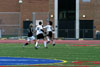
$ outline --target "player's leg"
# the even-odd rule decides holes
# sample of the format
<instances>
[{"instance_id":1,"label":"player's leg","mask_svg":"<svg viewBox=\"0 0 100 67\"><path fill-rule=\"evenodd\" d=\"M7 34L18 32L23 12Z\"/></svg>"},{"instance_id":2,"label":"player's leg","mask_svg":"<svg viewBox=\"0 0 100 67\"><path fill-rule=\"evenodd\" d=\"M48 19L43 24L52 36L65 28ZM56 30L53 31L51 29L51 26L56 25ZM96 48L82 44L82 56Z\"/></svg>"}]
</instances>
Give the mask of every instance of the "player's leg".
<instances>
[{"instance_id":1,"label":"player's leg","mask_svg":"<svg viewBox=\"0 0 100 67\"><path fill-rule=\"evenodd\" d=\"M48 32L47 36L47 40L48 42L46 43L50 43L51 38L50 40L51 36L52 38L52 32Z\"/></svg>"},{"instance_id":2,"label":"player's leg","mask_svg":"<svg viewBox=\"0 0 100 67\"><path fill-rule=\"evenodd\" d=\"M37 39L35 45L35 49L38 49L38 45L39 39Z\"/></svg>"},{"instance_id":3,"label":"player's leg","mask_svg":"<svg viewBox=\"0 0 100 67\"><path fill-rule=\"evenodd\" d=\"M53 33L51 37L50 37L52 41L52 45L55 46L56 44L55 43Z\"/></svg>"},{"instance_id":4,"label":"player's leg","mask_svg":"<svg viewBox=\"0 0 100 67\"><path fill-rule=\"evenodd\" d=\"M47 40L47 43L50 43L50 40L49 36L46 36Z\"/></svg>"},{"instance_id":5,"label":"player's leg","mask_svg":"<svg viewBox=\"0 0 100 67\"><path fill-rule=\"evenodd\" d=\"M52 39L52 45L55 46L56 45L54 39Z\"/></svg>"},{"instance_id":6,"label":"player's leg","mask_svg":"<svg viewBox=\"0 0 100 67\"><path fill-rule=\"evenodd\" d=\"M32 35L31 40L35 42L33 43L36 44L36 40L34 36L33 37Z\"/></svg>"},{"instance_id":7,"label":"player's leg","mask_svg":"<svg viewBox=\"0 0 100 67\"><path fill-rule=\"evenodd\" d=\"M27 39L27 42L22 46L23 48L31 43L31 40L29 36Z\"/></svg>"},{"instance_id":8,"label":"player's leg","mask_svg":"<svg viewBox=\"0 0 100 67\"><path fill-rule=\"evenodd\" d=\"M46 35L45 37L42 33L40 37L41 37L42 40L43 38L44 43L44 47L47 48L49 48L47 46Z\"/></svg>"},{"instance_id":9,"label":"player's leg","mask_svg":"<svg viewBox=\"0 0 100 67\"><path fill-rule=\"evenodd\" d=\"M46 39L44 37L44 47L47 48L48 48L47 45Z\"/></svg>"},{"instance_id":10,"label":"player's leg","mask_svg":"<svg viewBox=\"0 0 100 67\"><path fill-rule=\"evenodd\" d=\"M35 42L35 49L38 49L38 45L40 37L40 34L37 35L37 40L35 40L36 44Z\"/></svg>"},{"instance_id":11,"label":"player's leg","mask_svg":"<svg viewBox=\"0 0 100 67\"><path fill-rule=\"evenodd\" d=\"M34 42L34 44L36 44L36 40L37 39L33 40Z\"/></svg>"},{"instance_id":12,"label":"player's leg","mask_svg":"<svg viewBox=\"0 0 100 67\"><path fill-rule=\"evenodd\" d=\"M25 46L29 45L31 42L32 41L29 41L25 43Z\"/></svg>"}]
</instances>

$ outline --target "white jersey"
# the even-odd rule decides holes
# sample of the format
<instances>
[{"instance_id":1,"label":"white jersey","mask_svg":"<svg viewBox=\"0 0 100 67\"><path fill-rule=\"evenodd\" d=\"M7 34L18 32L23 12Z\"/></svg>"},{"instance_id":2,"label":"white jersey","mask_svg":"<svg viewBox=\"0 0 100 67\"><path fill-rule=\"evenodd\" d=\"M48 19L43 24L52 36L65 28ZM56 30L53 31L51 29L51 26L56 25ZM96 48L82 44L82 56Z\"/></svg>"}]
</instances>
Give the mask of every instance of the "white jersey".
<instances>
[{"instance_id":1,"label":"white jersey","mask_svg":"<svg viewBox=\"0 0 100 67\"><path fill-rule=\"evenodd\" d=\"M47 29L47 32L49 32L53 30L52 26L51 25L47 25L42 28L45 28Z\"/></svg>"},{"instance_id":2,"label":"white jersey","mask_svg":"<svg viewBox=\"0 0 100 67\"><path fill-rule=\"evenodd\" d=\"M38 25L35 30L36 30L36 35L43 33L44 32L40 30L43 29L42 25Z\"/></svg>"}]
</instances>

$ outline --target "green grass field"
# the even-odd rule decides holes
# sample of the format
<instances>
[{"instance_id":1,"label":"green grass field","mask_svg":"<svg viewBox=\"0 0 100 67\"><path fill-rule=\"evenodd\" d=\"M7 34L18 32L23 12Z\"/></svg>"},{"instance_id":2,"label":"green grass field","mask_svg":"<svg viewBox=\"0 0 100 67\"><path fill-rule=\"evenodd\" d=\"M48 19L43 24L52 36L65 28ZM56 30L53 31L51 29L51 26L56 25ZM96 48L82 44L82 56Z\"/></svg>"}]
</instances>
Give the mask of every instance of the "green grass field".
<instances>
[{"instance_id":1,"label":"green grass field","mask_svg":"<svg viewBox=\"0 0 100 67\"><path fill-rule=\"evenodd\" d=\"M34 44L31 44L27 46L24 48L22 48L22 45L24 44L0 44L0 57L18 57L33 58L37 58L50 59L54 59L63 60L67 61L67 63L51 64L47 64L50 66L85 66L83 65L87 66L85 65L89 66L90 65L95 66L99 66L100 64L100 46L72 46L68 44L57 44L57 45L53 47L52 45L48 44L48 49L44 48L43 45L40 45L40 48L38 50L34 49Z\"/></svg>"}]
</instances>

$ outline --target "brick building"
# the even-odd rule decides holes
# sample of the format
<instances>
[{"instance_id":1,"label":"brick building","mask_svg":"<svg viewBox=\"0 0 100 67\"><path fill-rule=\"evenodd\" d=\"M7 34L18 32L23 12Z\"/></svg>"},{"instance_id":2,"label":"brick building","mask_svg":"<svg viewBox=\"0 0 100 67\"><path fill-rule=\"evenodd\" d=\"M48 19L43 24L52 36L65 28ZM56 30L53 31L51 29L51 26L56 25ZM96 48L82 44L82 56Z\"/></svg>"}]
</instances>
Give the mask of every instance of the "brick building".
<instances>
[{"instance_id":1,"label":"brick building","mask_svg":"<svg viewBox=\"0 0 100 67\"><path fill-rule=\"evenodd\" d=\"M53 21L54 23L54 27L56 32L55 37L55 38L62 37L70 39L75 39L84 38L95 39L96 37L96 30L100 31L100 14L99 16L100 10L100 1L98 0L0 0L0 27L1 29L6 28L7 31L15 28L15 29L18 28L24 29L23 28L29 24L27 23L33 22L31 23L36 24L36 21L41 20L42 20L44 25L46 24L48 19ZM15 30L11 32L15 32ZM21 1L23 2L18 2Z\"/></svg>"}]
</instances>

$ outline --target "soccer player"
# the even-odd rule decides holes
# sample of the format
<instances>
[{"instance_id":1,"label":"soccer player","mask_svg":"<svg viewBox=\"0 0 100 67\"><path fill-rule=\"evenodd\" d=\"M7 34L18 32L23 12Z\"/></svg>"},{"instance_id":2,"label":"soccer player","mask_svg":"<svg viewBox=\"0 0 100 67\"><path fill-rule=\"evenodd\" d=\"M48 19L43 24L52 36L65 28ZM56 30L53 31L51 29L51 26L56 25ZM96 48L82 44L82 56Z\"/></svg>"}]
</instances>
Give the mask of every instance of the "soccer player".
<instances>
[{"instance_id":1,"label":"soccer player","mask_svg":"<svg viewBox=\"0 0 100 67\"><path fill-rule=\"evenodd\" d=\"M47 36L48 37L46 37L48 41L47 43L51 42L49 41L51 40L54 47L55 45L55 43L53 39L53 35L52 37L53 33L54 30L52 26L52 21L49 21L48 25L47 25L42 28L46 28L47 32L46 30Z\"/></svg>"},{"instance_id":2,"label":"soccer player","mask_svg":"<svg viewBox=\"0 0 100 67\"><path fill-rule=\"evenodd\" d=\"M31 24L29 25L28 36L27 41L23 46L23 48L31 43L32 39L35 43L35 37L33 35L33 24Z\"/></svg>"},{"instance_id":3,"label":"soccer player","mask_svg":"<svg viewBox=\"0 0 100 67\"><path fill-rule=\"evenodd\" d=\"M36 30L36 34L37 38L35 46L35 49L38 49L38 43L40 39L43 39L44 41L44 47L47 48L48 48L47 45L46 39L44 37L44 31L42 26L42 22L39 22L39 25L37 25Z\"/></svg>"}]
</instances>

